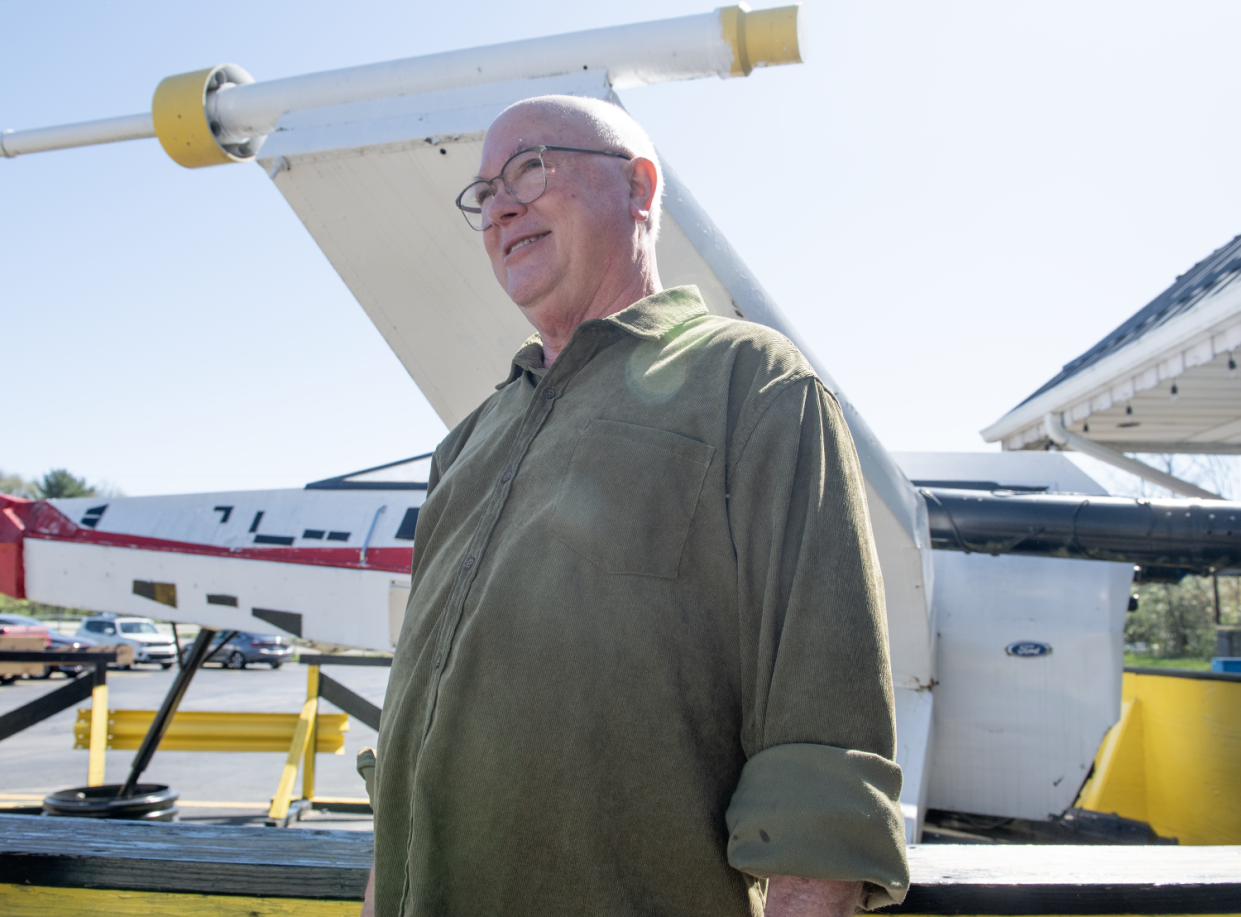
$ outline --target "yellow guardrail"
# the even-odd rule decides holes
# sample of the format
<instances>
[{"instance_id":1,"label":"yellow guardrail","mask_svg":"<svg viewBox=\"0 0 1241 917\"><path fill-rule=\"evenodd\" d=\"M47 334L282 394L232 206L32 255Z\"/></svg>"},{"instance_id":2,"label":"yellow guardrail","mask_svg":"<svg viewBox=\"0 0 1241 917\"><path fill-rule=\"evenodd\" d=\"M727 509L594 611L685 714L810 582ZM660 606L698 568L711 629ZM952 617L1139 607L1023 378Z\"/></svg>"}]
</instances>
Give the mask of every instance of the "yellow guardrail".
<instances>
[{"instance_id":1,"label":"yellow guardrail","mask_svg":"<svg viewBox=\"0 0 1241 917\"><path fill-rule=\"evenodd\" d=\"M1121 718L1106 736L1096 757L1093 774L1083 788L1076 804L1080 807L1146 822L1159 834L1189 845L1241 845L1241 682L1125 672L1123 679Z\"/></svg>"},{"instance_id":2,"label":"yellow guardrail","mask_svg":"<svg viewBox=\"0 0 1241 917\"><path fill-rule=\"evenodd\" d=\"M324 713L320 711L320 674L318 664L307 665L307 697L299 713L277 713L176 711L158 749L166 751L285 752L287 757L268 814L272 824L286 824L306 806L327 808L343 806L369 810L369 799L340 799L315 796L315 755L319 753L344 754L344 734L350 727L347 713ZM156 715L156 710L106 710L107 686L95 688L92 708L78 708L74 731L74 748L91 750L88 767L90 786L104 784L104 749L138 750ZM302 776L302 793L293 812L295 779L300 769Z\"/></svg>"},{"instance_id":3,"label":"yellow guardrail","mask_svg":"<svg viewBox=\"0 0 1241 917\"><path fill-rule=\"evenodd\" d=\"M164 751L289 752L300 727L302 734L299 749L308 744L303 714L296 713L216 712L177 711L159 749ZM107 749L132 750L139 747L154 718L156 710L107 710ZM344 754L344 733L348 730L348 715L343 713L319 713L316 718L314 752ZM92 726L92 709L79 708L74 730L75 749L91 748Z\"/></svg>"}]
</instances>

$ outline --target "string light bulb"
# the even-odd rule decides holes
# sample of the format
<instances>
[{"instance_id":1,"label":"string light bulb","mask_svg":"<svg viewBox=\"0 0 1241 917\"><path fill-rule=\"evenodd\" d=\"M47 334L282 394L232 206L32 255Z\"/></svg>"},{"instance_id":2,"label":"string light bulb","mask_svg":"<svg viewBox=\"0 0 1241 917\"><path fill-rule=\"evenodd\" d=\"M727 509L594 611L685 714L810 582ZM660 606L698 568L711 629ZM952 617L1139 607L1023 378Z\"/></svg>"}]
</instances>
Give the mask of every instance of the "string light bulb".
<instances>
[{"instance_id":1,"label":"string light bulb","mask_svg":"<svg viewBox=\"0 0 1241 917\"><path fill-rule=\"evenodd\" d=\"M1133 409L1131 404L1126 406L1125 413L1126 415L1131 416L1133 413Z\"/></svg>"},{"instance_id":2,"label":"string light bulb","mask_svg":"<svg viewBox=\"0 0 1241 917\"><path fill-rule=\"evenodd\" d=\"M1237 364L1231 352L1230 352L1227 364L1229 378L1235 378L1237 373Z\"/></svg>"},{"instance_id":3,"label":"string light bulb","mask_svg":"<svg viewBox=\"0 0 1241 917\"><path fill-rule=\"evenodd\" d=\"M1171 386L1170 395L1171 399L1174 401L1178 400L1179 390L1177 384L1173 383Z\"/></svg>"}]
</instances>

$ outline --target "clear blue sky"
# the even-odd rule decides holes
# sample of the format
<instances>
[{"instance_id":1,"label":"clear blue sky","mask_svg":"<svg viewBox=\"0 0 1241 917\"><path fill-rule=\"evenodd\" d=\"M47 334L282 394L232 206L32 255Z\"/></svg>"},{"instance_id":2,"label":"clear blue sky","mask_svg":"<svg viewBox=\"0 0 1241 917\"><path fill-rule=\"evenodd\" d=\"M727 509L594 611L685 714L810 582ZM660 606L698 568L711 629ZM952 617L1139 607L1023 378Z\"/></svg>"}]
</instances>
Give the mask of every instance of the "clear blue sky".
<instances>
[{"instance_id":1,"label":"clear blue sky","mask_svg":"<svg viewBox=\"0 0 1241 917\"><path fill-rule=\"evenodd\" d=\"M892 450L988 450L977 433L1208 253L1241 231L1235 35L1241 34L1241 4L1222 2L810 2L809 63L728 79L629 89L622 99ZM33 477L57 465L136 494L288 486L430 450L446 431L276 190L255 165L185 171L168 160L153 140L0 161L0 323L7 410L0 441L0 469ZM710 5L676 0L599 3L251 3L227 8L181 3L0 2L0 128L25 128L145 111L161 77L226 61L241 64L259 80L512 39L708 11Z\"/></svg>"}]
</instances>

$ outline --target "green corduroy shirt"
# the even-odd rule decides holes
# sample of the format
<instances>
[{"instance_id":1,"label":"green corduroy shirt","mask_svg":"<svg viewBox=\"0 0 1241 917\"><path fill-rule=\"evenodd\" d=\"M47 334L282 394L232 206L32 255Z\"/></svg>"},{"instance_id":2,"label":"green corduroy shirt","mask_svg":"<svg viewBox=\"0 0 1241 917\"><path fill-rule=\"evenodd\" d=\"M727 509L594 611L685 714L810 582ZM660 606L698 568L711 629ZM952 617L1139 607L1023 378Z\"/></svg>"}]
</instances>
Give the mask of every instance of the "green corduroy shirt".
<instances>
[{"instance_id":1,"label":"green corduroy shirt","mask_svg":"<svg viewBox=\"0 0 1241 917\"><path fill-rule=\"evenodd\" d=\"M761 915L768 875L867 881L867 907L902 899L907 882L882 586L857 457L838 404L789 340L762 325L710 316L693 286L653 295L610 317L582 322L551 368L544 370L537 336L517 354L507 381L438 446L414 542L411 592L386 695L375 778L376 912L381 917Z\"/></svg>"}]
</instances>

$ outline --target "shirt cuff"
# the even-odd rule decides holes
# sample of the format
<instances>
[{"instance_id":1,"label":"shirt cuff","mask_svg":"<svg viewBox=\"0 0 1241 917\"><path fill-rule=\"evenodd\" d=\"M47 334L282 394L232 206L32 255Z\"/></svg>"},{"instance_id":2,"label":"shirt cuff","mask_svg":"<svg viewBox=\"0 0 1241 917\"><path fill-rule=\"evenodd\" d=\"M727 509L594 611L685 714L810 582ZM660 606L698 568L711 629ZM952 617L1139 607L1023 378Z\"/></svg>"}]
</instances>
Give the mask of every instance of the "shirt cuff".
<instances>
[{"instance_id":1,"label":"shirt cuff","mask_svg":"<svg viewBox=\"0 0 1241 917\"><path fill-rule=\"evenodd\" d=\"M376 755L373 748L365 747L358 752L356 766L358 774L363 778L368 798L374 809L374 775L376 767Z\"/></svg>"},{"instance_id":2,"label":"shirt cuff","mask_svg":"<svg viewBox=\"0 0 1241 917\"><path fill-rule=\"evenodd\" d=\"M909 882L904 841L904 825L899 800L902 779L899 767L882 756L825 745L796 743L772 746L751 757L744 767L725 818L729 830L728 861L736 869L761 878L779 875L838 881L865 881L863 907L869 909L903 901Z\"/></svg>"}]
</instances>

